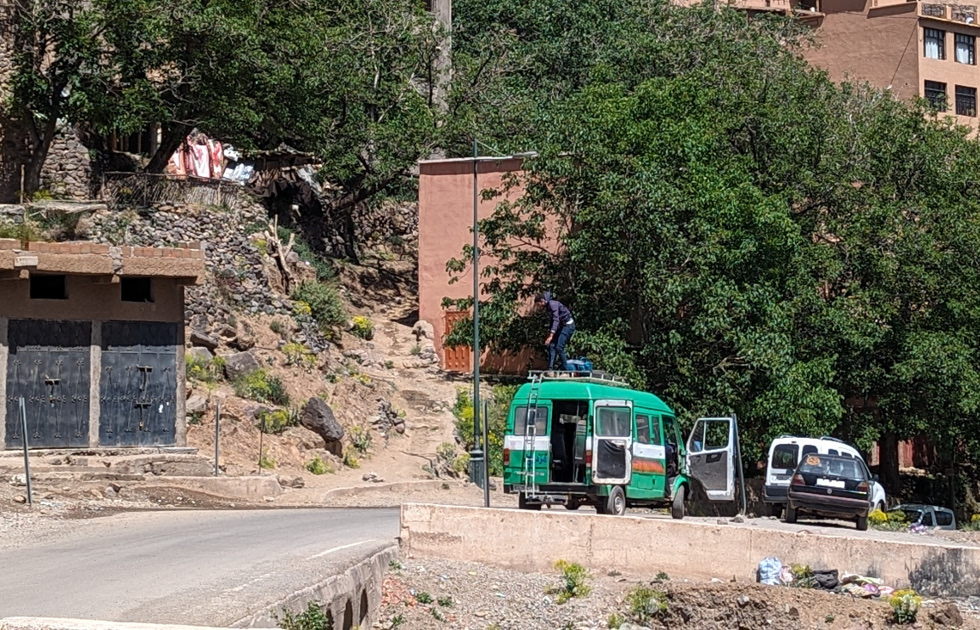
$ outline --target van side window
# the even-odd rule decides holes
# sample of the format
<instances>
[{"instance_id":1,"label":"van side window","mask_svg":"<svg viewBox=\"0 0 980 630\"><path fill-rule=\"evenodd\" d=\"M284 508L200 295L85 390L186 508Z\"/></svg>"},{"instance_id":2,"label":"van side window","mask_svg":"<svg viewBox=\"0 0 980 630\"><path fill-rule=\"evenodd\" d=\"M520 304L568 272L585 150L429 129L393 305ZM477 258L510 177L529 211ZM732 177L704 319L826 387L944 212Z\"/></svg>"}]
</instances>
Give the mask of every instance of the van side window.
<instances>
[{"instance_id":1,"label":"van side window","mask_svg":"<svg viewBox=\"0 0 980 630\"><path fill-rule=\"evenodd\" d=\"M654 415L651 420L651 444L658 445L663 445L664 443L660 428L660 417Z\"/></svg>"},{"instance_id":2,"label":"van side window","mask_svg":"<svg viewBox=\"0 0 980 630\"><path fill-rule=\"evenodd\" d=\"M795 469L798 463L797 456L798 449L796 445L790 444L779 444L773 450L771 467L775 469Z\"/></svg>"},{"instance_id":3,"label":"van side window","mask_svg":"<svg viewBox=\"0 0 980 630\"><path fill-rule=\"evenodd\" d=\"M936 525L941 526L948 526L952 525L953 521L953 516L951 513L944 511L936 511Z\"/></svg>"},{"instance_id":4,"label":"van side window","mask_svg":"<svg viewBox=\"0 0 980 630\"><path fill-rule=\"evenodd\" d=\"M627 437L631 435L632 431L632 423L631 412L629 408L609 407L599 407L596 411L595 434L598 437Z\"/></svg>"},{"instance_id":5,"label":"van side window","mask_svg":"<svg viewBox=\"0 0 980 630\"><path fill-rule=\"evenodd\" d=\"M833 449L829 449L828 452L829 455L839 456L840 454L837 450Z\"/></svg>"},{"instance_id":6,"label":"van side window","mask_svg":"<svg viewBox=\"0 0 980 630\"><path fill-rule=\"evenodd\" d=\"M811 445L804 445L801 454L801 458L809 454L818 452L816 447Z\"/></svg>"},{"instance_id":7,"label":"van side window","mask_svg":"<svg viewBox=\"0 0 980 630\"><path fill-rule=\"evenodd\" d=\"M930 527L934 526L932 514L928 512L924 512L920 523L925 526Z\"/></svg>"},{"instance_id":8,"label":"van side window","mask_svg":"<svg viewBox=\"0 0 980 630\"><path fill-rule=\"evenodd\" d=\"M532 413L535 424L535 435L545 435L547 431L549 410L544 406L536 406ZM514 423L514 435L525 435L528 407L523 405L515 410Z\"/></svg>"},{"instance_id":9,"label":"van side window","mask_svg":"<svg viewBox=\"0 0 980 630\"><path fill-rule=\"evenodd\" d=\"M651 444L650 427L650 418L646 415L638 415L636 417L636 437L638 442L642 444Z\"/></svg>"}]
</instances>

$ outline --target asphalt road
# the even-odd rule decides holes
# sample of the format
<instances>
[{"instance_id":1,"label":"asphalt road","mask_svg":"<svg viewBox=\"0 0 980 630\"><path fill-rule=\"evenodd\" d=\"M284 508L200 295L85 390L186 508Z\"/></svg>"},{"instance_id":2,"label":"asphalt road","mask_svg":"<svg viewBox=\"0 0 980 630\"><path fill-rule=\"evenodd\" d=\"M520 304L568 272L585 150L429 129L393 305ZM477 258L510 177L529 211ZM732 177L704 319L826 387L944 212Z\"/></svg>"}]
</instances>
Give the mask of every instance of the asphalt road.
<instances>
[{"instance_id":1,"label":"asphalt road","mask_svg":"<svg viewBox=\"0 0 980 630\"><path fill-rule=\"evenodd\" d=\"M105 518L68 522L62 536L0 549L0 617L23 616L63 617L137 622L219 626L229 624L295 591L323 579L372 552L393 543L398 531L398 509L282 509L246 511L170 511L121 514Z\"/></svg>"}]
</instances>

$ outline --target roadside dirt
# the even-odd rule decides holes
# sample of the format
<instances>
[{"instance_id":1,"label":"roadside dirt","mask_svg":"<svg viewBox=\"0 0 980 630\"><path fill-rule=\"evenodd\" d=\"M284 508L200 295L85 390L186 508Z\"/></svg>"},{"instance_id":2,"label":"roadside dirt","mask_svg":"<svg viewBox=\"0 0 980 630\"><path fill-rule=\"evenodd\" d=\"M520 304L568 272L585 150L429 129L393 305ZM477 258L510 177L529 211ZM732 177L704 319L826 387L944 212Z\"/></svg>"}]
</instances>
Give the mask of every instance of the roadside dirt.
<instances>
[{"instance_id":1,"label":"roadside dirt","mask_svg":"<svg viewBox=\"0 0 980 630\"><path fill-rule=\"evenodd\" d=\"M417 630L445 627L463 630L478 629L551 630L562 627L577 630L615 627L618 620L624 628L695 628L703 630L810 629L893 629L892 608L884 601L856 599L846 595L786 587L769 587L755 584L694 581L677 576L651 580L657 569L651 561L651 576L642 577L592 573L585 581L591 593L559 605L557 599L564 580L558 571L548 574L513 571L486 565L420 557L407 559L390 570L384 581L381 627ZM926 601L919 613L916 628L928 629L946 627L980 628L980 620L968 605L961 609L949 602ZM664 608L642 623L632 618L626 594L638 585L663 593Z\"/></svg>"}]
</instances>

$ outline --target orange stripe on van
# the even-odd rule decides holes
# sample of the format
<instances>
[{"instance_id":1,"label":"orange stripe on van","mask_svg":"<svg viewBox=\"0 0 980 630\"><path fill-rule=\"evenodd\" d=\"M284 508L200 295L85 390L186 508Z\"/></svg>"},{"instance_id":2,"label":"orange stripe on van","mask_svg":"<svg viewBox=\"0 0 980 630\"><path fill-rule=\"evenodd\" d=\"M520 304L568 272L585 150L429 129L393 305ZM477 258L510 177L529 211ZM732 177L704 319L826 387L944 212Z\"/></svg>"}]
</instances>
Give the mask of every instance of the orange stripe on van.
<instances>
[{"instance_id":1,"label":"orange stripe on van","mask_svg":"<svg viewBox=\"0 0 980 630\"><path fill-rule=\"evenodd\" d=\"M631 468L634 473L657 474L665 474L665 469L664 464L660 460L640 458L633 458Z\"/></svg>"}]
</instances>

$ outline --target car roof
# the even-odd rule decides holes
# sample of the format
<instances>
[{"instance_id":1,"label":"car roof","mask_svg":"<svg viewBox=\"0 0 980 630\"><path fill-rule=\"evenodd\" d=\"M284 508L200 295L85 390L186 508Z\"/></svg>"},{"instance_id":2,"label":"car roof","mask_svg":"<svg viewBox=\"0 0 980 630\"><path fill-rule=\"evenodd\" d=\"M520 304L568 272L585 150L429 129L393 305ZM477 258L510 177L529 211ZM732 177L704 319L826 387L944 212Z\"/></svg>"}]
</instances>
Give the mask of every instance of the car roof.
<instances>
[{"instance_id":1,"label":"car roof","mask_svg":"<svg viewBox=\"0 0 980 630\"><path fill-rule=\"evenodd\" d=\"M856 460L852 457L841 455L835 455L820 453L814 454L808 454L807 457L814 456L818 457L822 459L837 460L850 462L854 462ZM799 465L803 465L806 461L806 459L802 459Z\"/></svg>"},{"instance_id":2,"label":"car roof","mask_svg":"<svg viewBox=\"0 0 980 630\"><path fill-rule=\"evenodd\" d=\"M917 510L928 509L947 511L953 511L949 508L942 507L940 506L916 503L909 503L907 504L901 504L889 509L889 511L903 509Z\"/></svg>"},{"instance_id":3,"label":"car roof","mask_svg":"<svg viewBox=\"0 0 980 630\"><path fill-rule=\"evenodd\" d=\"M583 380L579 381L573 378L566 379L546 380L539 384L538 399L542 401L549 400L629 400L636 406L674 416L670 407L654 394L633 389L597 384ZM527 403L531 389L531 383L526 383L520 387L516 393L512 402L521 403Z\"/></svg>"},{"instance_id":4,"label":"car roof","mask_svg":"<svg viewBox=\"0 0 980 630\"><path fill-rule=\"evenodd\" d=\"M855 452L859 451L853 446L836 438L824 437L817 438L783 435L772 441L770 451L780 444L791 444L812 445L814 446L821 445L839 450L844 449Z\"/></svg>"}]
</instances>

